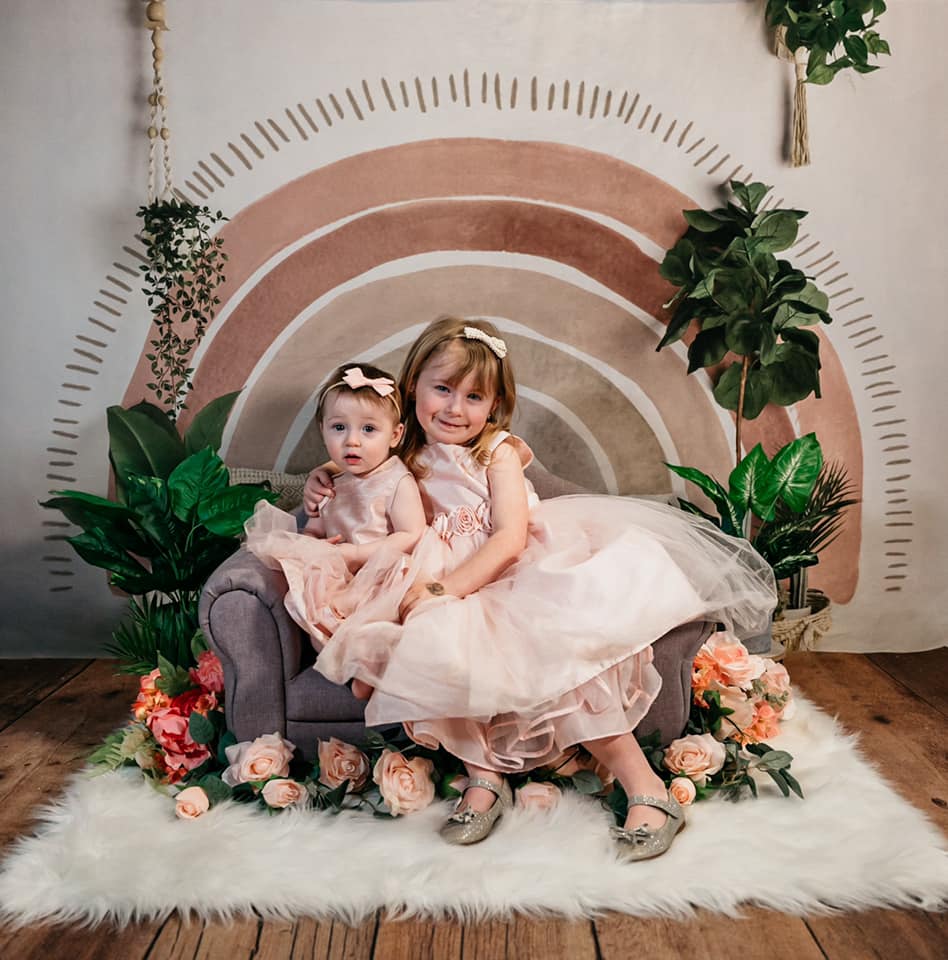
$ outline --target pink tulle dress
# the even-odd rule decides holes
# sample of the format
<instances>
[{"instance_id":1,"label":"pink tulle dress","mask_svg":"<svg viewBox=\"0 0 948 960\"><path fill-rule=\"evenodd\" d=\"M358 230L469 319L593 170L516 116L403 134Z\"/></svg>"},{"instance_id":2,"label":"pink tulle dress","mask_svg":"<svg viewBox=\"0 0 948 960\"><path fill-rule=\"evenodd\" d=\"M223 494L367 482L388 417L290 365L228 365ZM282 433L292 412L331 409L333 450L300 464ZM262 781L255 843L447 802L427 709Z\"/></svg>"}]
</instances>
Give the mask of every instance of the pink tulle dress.
<instances>
[{"instance_id":1,"label":"pink tulle dress","mask_svg":"<svg viewBox=\"0 0 948 960\"><path fill-rule=\"evenodd\" d=\"M350 573L339 551L325 540L298 532L296 518L261 500L245 527L247 535L245 546L270 568L282 571L287 581L286 608L297 624L310 635L317 649L360 604L381 594L385 594L406 575L409 565L407 556L400 551L383 547L354 575ZM389 518L396 491L402 483L415 483L414 477L399 458L391 457L365 477L343 474L334 480L336 496L319 507L326 539L341 535L343 541L358 545L383 539L393 532Z\"/></svg>"},{"instance_id":2,"label":"pink tulle dress","mask_svg":"<svg viewBox=\"0 0 948 960\"><path fill-rule=\"evenodd\" d=\"M726 536L708 522L658 502L606 496L571 496L540 502L526 480L531 508L527 546L518 561L492 582L464 598L433 597L416 607L403 624L398 621L398 604L416 577L438 580L482 547L492 530L487 470L462 445L430 444L418 459L428 473L419 481L431 522L406 567L390 568L386 581L341 623L318 657L316 669L338 684L356 676L376 688L365 709L367 725L401 722L414 740L432 748L438 744L468 763L503 772L517 772L548 763L571 744L631 731L645 715L662 682L652 663L651 643L675 626L697 619L717 620L747 636L762 631L776 600L771 569L745 541ZM512 443L526 466L533 456L521 439L500 433L495 443Z\"/></svg>"}]
</instances>

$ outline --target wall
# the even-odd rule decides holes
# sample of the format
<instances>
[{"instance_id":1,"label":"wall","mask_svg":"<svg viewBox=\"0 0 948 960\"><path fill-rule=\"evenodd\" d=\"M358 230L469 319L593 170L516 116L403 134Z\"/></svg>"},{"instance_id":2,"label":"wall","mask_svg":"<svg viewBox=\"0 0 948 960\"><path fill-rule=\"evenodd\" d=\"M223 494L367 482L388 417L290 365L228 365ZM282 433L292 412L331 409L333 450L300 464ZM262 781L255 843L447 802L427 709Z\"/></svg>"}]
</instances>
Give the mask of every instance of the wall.
<instances>
[{"instance_id":1,"label":"wall","mask_svg":"<svg viewBox=\"0 0 948 960\"><path fill-rule=\"evenodd\" d=\"M727 473L734 426L710 399L705 374L685 378L681 350L655 354L665 294L654 267L681 228L681 207L715 204L730 175L773 183L775 202L811 211L792 257L828 290L836 323L823 332L824 398L766 412L746 437L771 449L798 433L817 428L829 456L843 459L862 486L862 507L813 577L836 601L836 626L827 649L925 649L945 643L944 512L940 508L943 323L935 304L946 204L940 179L948 153L939 107L947 76L936 40L948 25L948 7L933 0L902 0L881 22L895 54L880 72L809 91L813 166L794 171L781 159L791 78L769 49L756 2L346 3L170 3L166 64L178 187L231 217L223 232L231 255L221 313L199 354L193 405L246 384L228 431L226 453L230 463L303 470L320 452L308 424L311 397L325 373L343 359L370 358L395 367L419 324L445 310L495 316L512 342L524 391L519 426L546 465L594 488L620 493L676 490L663 459ZM106 490L105 406L142 399L148 312L139 291L135 209L144 200L149 46L140 4L15 3L8 5L0 48L4 153L2 271L7 294L2 386L6 417L1 557L4 655L84 655L98 651L124 605L61 541L71 530L37 504L51 489Z\"/></svg>"}]
</instances>

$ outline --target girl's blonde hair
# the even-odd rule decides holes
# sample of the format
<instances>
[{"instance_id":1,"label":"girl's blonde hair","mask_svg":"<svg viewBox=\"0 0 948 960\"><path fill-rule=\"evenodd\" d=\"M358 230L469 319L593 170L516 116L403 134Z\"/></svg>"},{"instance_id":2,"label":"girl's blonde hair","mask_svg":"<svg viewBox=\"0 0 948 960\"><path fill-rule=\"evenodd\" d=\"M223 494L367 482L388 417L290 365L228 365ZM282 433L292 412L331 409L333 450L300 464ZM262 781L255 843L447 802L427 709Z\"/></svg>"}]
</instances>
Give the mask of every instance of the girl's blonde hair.
<instances>
[{"instance_id":1,"label":"girl's blonde hair","mask_svg":"<svg viewBox=\"0 0 948 960\"><path fill-rule=\"evenodd\" d=\"M343 364L332 373L318 394L315 418L318 424L322 424L328 399L335 393L351 393L369 401L394 418L396 424L401 421L402 408L400 400L400 394L394 378L388 373L372 365L360 362ZM371 385L367 385L353 387L346 379L346 375L353 369L361 370L364 377L370 380L389 380L393 388L391 392L383 396Z\"/></svg>"},{"instance_id":2,"label":"girl's blonde hair","mask_svg":"<svg viewBox=\"0 0 948 960\"><path fill-rule=\"evenodd\" d=\"M509 429L516 402L515 378L509 359L499 357L486 342L465 336L464 327L476 328L494 338L500 338L499 332L493 324L483 319L446 316L434 321L421 333L411 347L403 365L399 383L405 414L405 431L402 441L400 455L405 464L417 475L425 473L417 464L417 459L426 444L425 434L416 417L414 393L420 373L430 360L441 355L452 345L459 347L459 362L450 375L449 382L453 387L473 372L477 388L482 392L496 394L496 404L484 429L469 445L476 460L485 465L489 462L491 442L498 432Z\"/></svg>"}]
</instances>

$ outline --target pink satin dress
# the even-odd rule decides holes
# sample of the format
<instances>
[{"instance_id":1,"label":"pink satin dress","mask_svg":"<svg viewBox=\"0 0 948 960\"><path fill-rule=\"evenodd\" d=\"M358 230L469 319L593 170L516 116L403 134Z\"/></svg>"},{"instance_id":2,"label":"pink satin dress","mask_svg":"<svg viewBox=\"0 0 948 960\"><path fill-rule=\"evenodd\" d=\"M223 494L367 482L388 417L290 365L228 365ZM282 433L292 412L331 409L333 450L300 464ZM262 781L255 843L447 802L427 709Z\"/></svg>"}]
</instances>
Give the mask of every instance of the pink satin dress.
<instances>
[{"instance_id":1,"label":"pink satin dress","mask_svg":"<svg viewBox=\"0 0 948 960\"><path fill-rule=\"evenodd\" d=\"M309 634L318 650L346 617L362 603L388 589L404 576L408 568L408 557L398 550L382 548L354 575L350 573L338 549L326 541L338 535L345 542L359 545L385 538L393 532L389 517L396 492L402 483L416 483L400 458L391 457L366 476L358 477L344 473L334 480L336 495L319 506L326 539L321 539L298 532L296 518L261 500L246 525L246 547L270 568L280 570L288 581L285 606L296 623Z\"/></svg>"},{"instance_id":2,"label":"pink satin dress","mask_svg":"<svg viewBox=\"0 0 948 960\"><path fill-rule=\"evenodd\" d=\"M337 683L358 677L376 688L366 707L367 725L400 722L415 741L432 748L439 744L466 762L502 772L517 772L549 763L571 744L631 731L642 719L660 689L661 679L652 662L652 642L681 623L704 618L719 620L746 635L759 632L776 603L772 572L747 542L727 537L706 521L654 501L602 496L572 496L539 502L526 480L531 508L527 546L519 560L494 581L465 597L431 597L399 623L398 604L416 577L439 580L484 545L492 530L487 468L474 460L467 447L433 443L423 451L419 462L428 472L419 482L431 522L409 562L340 625L317 659L316 669ZM533 456L521 439L500 433L495 443L512 443L526 466Z\"/></svg>"}]
</instances>

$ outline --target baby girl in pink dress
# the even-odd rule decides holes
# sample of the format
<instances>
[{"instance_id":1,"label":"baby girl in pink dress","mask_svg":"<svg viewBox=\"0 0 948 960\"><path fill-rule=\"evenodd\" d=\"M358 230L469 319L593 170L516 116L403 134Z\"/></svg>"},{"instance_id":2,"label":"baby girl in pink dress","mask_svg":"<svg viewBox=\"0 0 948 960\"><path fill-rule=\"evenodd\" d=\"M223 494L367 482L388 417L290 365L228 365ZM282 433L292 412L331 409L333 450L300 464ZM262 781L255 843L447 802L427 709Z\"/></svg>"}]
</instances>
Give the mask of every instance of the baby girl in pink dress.
<instances>
[{"instance_id":1,"label":"baby girl in pink dress","mask_svg":"<svg viewBox=\"0 0 948 960\"><path fill-rule=\"evenodd\" d=\"M374 367L346 365L335 371L318 397L316 417L327 449L340 472L335 479L335 497L326 500L299 533L296 518L261 500L246 526L246 547L270 567L281 570L289 584L285 599L286 609L319 649L349 614L369 598L388 589L408 572L408 555L425 529L425 517L417 484L403 462L392 454L403 434L399 396L393 379ZM370 690L357 680L352 685L356 695L367 696Z\"/></svg>"},{"instance_id":2,"label":"baby girl in pink dress","mask_svg":"<svg viewBox=\"0 0 948 960\"><path fill-rule=\"evenodd\" d=\"M452 843L483 840L510 800L504 775L547 764L567 748L580 742L616 775L630 798L629 817L615 837L628 860L663 853L683 824L683 813L648 763L632 733L658 693L662 680L652 664L652 643L675 626L696 619L720 621L744 636L761 632L776 602L772 570L745 540L728 537L706 521L657 502L605 496L574 496L539 502L522 471L533 457L526 443L508 433L517 393L506 345L486 320L445 318L429 326L411 348L399 379L406 411L401 457L418 479L430 526L414 549L406 574L391 580L340 625L319 656L316 669L338 683L356 677L375 690L366 706L367 725L402 722L410 737L428 747L442 746L465 762L471 784L441 832ZM316 470L307 483L304 502L332 492L327 473Z\"/></svg>"}]
</instances>

